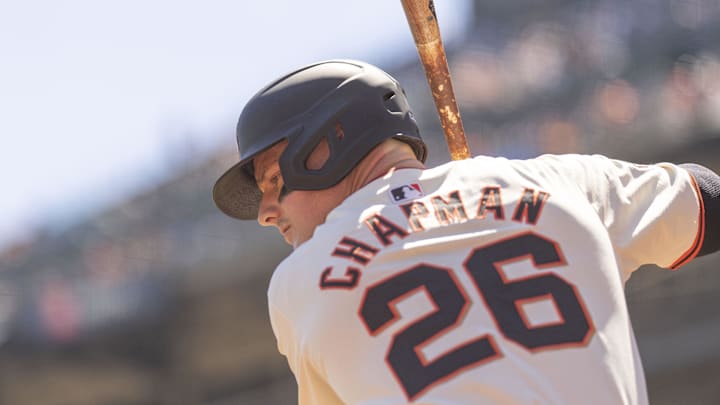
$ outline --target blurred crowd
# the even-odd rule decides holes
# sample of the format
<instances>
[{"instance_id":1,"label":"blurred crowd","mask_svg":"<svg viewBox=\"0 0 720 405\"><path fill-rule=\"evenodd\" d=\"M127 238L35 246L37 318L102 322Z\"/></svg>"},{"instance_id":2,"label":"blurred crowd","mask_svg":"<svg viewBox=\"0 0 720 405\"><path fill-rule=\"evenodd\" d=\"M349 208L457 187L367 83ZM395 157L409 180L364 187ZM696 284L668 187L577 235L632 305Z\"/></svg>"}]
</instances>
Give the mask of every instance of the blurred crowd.
<instances>
[{"instance_id":1,"label":"blurred crowd","mask_svg":"<svg viewBox=\"0 0 720 405\"><path fill-rule=\"evenodd\" d=\"M150 317L160 316L176 298L178 291L201 294L227 278L241 279L266 266L269 260L254 256L248 258L245 254L259 248L273 248L277 255L285 254L288 249L278 242L268 241L270 234L244 231L248 224L225 221L210 203L210 189L217 174L235 158L234 153L223 152L207 162L184 168L176 179L67 228L40 230L34 239L19 242L0 253L0 301L0 324L10 328L17 340L29 345L64 344L109 328ZM229 272L220 264L234 263L238 263L236 270Z\"/></svg>"},{"instance_id":2,"label":"blurred crowd","mask_svg":"<svg viewBox=\"0 0 720 405\"><path fill-rule=\"evenodd\" d=\"M450 62L459 104L469 133L472 152L523 158L545 153L602 153L629 158L648 159L647 145L652 143L657 151L720 136L720 46L716 39L720 37L720 3L710 0L620 2L616 1L586 2L579 1L484 3L476 8L477 22L467 41L456 48Z\"/></svg>"}]
</instances>

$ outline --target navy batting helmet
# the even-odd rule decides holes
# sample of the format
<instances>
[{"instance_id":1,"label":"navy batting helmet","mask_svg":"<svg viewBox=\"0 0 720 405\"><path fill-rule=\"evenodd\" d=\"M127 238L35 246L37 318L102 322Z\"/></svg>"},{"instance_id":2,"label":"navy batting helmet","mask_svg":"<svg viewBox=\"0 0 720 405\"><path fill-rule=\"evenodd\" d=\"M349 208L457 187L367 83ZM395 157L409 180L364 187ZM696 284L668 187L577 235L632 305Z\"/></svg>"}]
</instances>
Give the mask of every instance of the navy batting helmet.
<instances>
[{"instance_id":1,"label":"navy batting helmet","mask_svg":"<svg viewBox=\"0 0 720 405\"><path fill-rule=\"evenodd\" d=\"M424 162L426 157L426 147L421 138L403 89L395 79L377 67L363 62L348 60L332 60L308 65L284 76L265 87L250 99L240 115L236 133L240 161L219 178L213 189L213 199L222 212L237 219L257 219L261 195L254 178L252 161L258 154L282 140L288 140L288 146L278 159L285 186L290 190L317 190L331 187L339 182L376 146L386 139L393 138L406 142L412 147L418 159ZM324 138L328 141L330 157L321 169L309 170L305 164L311 153Z\"/></svg>"}]
</instances>

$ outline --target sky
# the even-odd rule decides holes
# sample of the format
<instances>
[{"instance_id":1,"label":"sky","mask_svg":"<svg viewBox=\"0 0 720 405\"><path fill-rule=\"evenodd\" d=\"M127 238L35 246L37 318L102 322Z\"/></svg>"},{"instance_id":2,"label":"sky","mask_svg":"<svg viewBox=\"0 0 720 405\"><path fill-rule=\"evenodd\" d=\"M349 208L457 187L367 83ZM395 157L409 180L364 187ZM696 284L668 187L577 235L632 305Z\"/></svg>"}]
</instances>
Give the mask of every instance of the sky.
<instances>
[{"instance_id":1,"label":"sky","mask_svg":"<svg viewBox=\"0 0 720 405\"><path fill-rule=\"evenodd\" d=\"M165 179L168 162L179 159L201 159L222 147L233 145L235 121L243 105L259 88L284 73L317 60L344 58L365 60L386 69L418 58L399 0L332 1L267 0L263 1L199 0L0 0L0 181L3 191L0 201L0 248L31 236L34 230L75 220L132 195ZM443 39L450 44L465 32L471 17L469 0L440 0L435 3ZM184 144L193 152L175 156Z\"/></svg>"}]
</instances>

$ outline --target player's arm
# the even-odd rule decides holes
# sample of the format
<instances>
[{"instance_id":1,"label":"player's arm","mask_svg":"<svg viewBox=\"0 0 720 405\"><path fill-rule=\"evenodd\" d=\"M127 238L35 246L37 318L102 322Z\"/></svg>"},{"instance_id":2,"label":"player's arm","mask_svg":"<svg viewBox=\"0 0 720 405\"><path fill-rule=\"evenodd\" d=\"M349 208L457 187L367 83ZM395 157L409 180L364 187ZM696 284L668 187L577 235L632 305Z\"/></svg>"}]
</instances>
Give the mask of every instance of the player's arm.
<instances>
[{"instance_id":1,"label":"player's arm","mask_svg":"<svg viewBox=\"0 0 720 405\"><path fill-rule=\"evenodd\" d=\"M720 177L711 170L703 166L696 164L689 163L678 165L689 172L696 182L701 206L703 210L705 229L702 244L698 256L709 254L720 250Z\"/></svg>"}]
</instances>

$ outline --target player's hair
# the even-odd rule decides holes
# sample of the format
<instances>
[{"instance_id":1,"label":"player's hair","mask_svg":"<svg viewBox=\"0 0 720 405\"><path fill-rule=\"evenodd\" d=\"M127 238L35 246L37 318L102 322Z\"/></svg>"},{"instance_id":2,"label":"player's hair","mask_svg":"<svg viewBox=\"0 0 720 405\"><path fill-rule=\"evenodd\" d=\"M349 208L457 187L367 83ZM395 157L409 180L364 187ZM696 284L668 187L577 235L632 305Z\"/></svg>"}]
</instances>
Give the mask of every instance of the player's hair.
<instances>
[{"instance_id":1,"label":"player's hair","mask_svg":"<svg viewBox=\"0 0 720 405\"><path fill-rule=\"evenodd\" d=\"M262 89L249 100L239 118L236 132L240 161L219 178L213 189L213 198L217 206L227 215L240 219L256 219L261 195L254 178L252 161L260 153L282 140L289 142L279 159L279 163L285 186L290 190L316 190L328 188L338 183L375 147L386 139L393 138L406 142L412 147L417 158L424 163L426 156L426 147L421 138L404 91L397 81L383 70L367 63L350 60L331 60L308 65L283 76ZM306 162L312 152L322 140L327 140L330 156L321 168L314 170L308 168Z\"/></svg>"}]
</instances>

